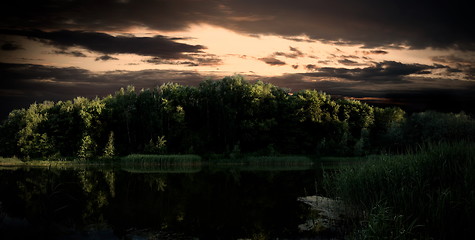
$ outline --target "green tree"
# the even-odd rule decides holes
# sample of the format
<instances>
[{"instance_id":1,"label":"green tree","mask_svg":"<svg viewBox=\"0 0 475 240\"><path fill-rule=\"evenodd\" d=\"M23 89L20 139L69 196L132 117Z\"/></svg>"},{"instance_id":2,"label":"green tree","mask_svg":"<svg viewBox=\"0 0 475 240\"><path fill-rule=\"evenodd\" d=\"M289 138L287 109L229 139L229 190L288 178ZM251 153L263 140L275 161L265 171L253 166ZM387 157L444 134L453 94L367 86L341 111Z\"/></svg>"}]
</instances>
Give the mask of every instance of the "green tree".
<instances>
[{"instance_id":1,"label":"green tree","mask_svg":"<svg viewBox=\"0 0 475 240\"><path fill-rule=\"evenodd\" d=\"M14 110L10 112L7 119L0 126L0 156L8 157L13 156L19 156L20 152L18 144L19 138L19 131L25 127L26 123L26 109L20 109L18 110Z\"/></svg>"},{"instance_id":2,"label":"green tree","mask_svg":"<svg viewBox=\"0 0 475 240\"><path fill-rule=\"evenodd\" d=\"M41 104L33 104L26 110L25 119L25 124L23 128L18 132L19 137L18 140L19 151L22 157L26 159L46 157L52 155L55 149L54 145L46 133L42 130L42 125L48 118L47 110L53 106L53 102L45 102Z\"/></svg>"},{"instance_id":3,"label":"green tree","mask_svg":"<svg viewBox=\"0 0 475 240\"><path fill-rule=\"evenodd\" d=\"M150 139L149 144L147 144L144 150L145 153L156 154L162 154L166 153L167 147L166 142L167 144L167 139L166 141L165 136L159 136L158 135L157 140L155 143L152 139Z\"/></svg>"},{"instance_id":4,"label":"green tree","mask_svg":"<svg viewBox=\"0 0 475 240\"><path fill-rule=\"evenodd\" d=\"M89 135L85 134L81 140L80 146L77 155L80 159L85 160L89 159L95 156L95 153L97 145L96 144Z\"/></svg>"},{"instance_id":5,"label":"green tree","mask_svg":"<svg viewBox=\"0 0 475 240\"><path fill-rule=\"evenodd\" d=\"M103 157L110 158L114 157L115 155L114 137L114 132L111 131L109 135L107 143L104 149Z\"/></svg>"},{"instance_id":6,"label":"green tree","mask_svg":"<svg viewBox=\"0 0 475 240\"><path fill-rule=\"evenodd\" d=\"M402 145L403 140L402 131L402 127L404 123L405 119L405 113L402 109L394 107L389 107L387 108L374 108L374 122L370 128L370 141L372 145L375 149L383 149L388 150L395 147Z\"/></svg>"}]
</instances>

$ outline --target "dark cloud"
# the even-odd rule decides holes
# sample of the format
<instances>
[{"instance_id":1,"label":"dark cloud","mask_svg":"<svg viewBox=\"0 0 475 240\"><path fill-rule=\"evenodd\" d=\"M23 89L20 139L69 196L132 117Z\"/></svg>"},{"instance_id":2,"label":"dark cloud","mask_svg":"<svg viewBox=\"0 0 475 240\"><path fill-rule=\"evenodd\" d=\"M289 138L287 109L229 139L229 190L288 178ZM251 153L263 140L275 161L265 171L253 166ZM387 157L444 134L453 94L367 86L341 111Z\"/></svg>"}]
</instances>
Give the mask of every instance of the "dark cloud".
<instances>
[{"instance_id":1,"label":"dark cloud","mask_svg":"<svg viewBox=\"0 0 475 240\"><path fill-rule=\"evenodd\" d=\"M324 65L327 65L331 63L333 61L327 60L321 60L317 62Z\"/></svg>"},{"instance_id":2,"label":"dark cloud","mask_svg":"<svg viewBox=\"0 0 475 240\"><path fill-rule=\"evenodd\" d=\"M284 37L284 39L293 41L298 42L304 42L313 43L318 41L306 38L292 37Z\"/></svg>"},{"instance_id":3,"label":"dark cloud","mask_svg":"<svg viewBox=\"0 0 475 240\"><path fill-rule=\"evenodd\" d=\"M344 58L346 59L339 60L337 61L341 64L349 66L357 66L366 65L352 60L351 60Z\"/></svg>"},{"instance_id":4,"label":"dark cloud","mask_svg":"<svg viewBox=\"0 0 475 240\"><path fill-rule=\"evenodd\" d=\"M475 81L475 56L465 55L455 56L457 55L446 55L444 56L436 56L431 59L435 62L440 63L447 65L447 71L449 74L452 73L462 73L464 78L467 80ZM443 66L445 65L440 65Z\"/></svg>"},{"instance_id":5,"label":"dark cloud","mask_svg":"<svg viewBox=\"0 0 475 240\"><path fill-rule=\"evenodd\" d=\"M240 22L230 27L242 31L257 33L275 34L289 36L298 36L303 33L314 39L320 39L332 44L362 44L368 48L384 47L389 48L408 46L415 49L430 47L439 48L452 48L466 50L475 50L475 30L465 27L467 22L472 22L470 6L466 1L456 1L440 3L403 0L399 1L385 1L375 2L370 0L356 1L347 0L330 2L309 0L305 1L299 1L299 4L282 0L265 0L261 1L245 0L243 1L231 1L226 5L233 10L234 15L248 16L253 15L262 16L261 20L257 20L253 22Z\"/></svg>"},{"instance_id":6,"label":"dark cloud","mask_svg":"<svg viewBox=\"0 0 475 240\"><path fill-rule=\"evenodd\" d=\"M305 69L309 71L313 71L317 69L318 67L316 65L312 64L309 64L305 66Z\"/></svg>"},{"instance_id":7,"label":"dark cloud","mask_svg":"<svg viewBox=\"0 0 475 240\"><path fill-rule=\"evenodd\" d=\"M363 51L363 54L368 55L373 54L380 55L384 55L389 53L388 51L382 50L373 50L369 51Z\"/></svg>"},{"instance_id":8,"label":"dark cloud","mask_svg":"<svg viewBox=\"0 0 475 240\"><path fill-rule=\"evenodd\" d=\"M266 57L264 58L259 58L258 60L262 61L269 65L273 66L277 66L286 65L286 63L276 58L272 57Z\"/></svg>"},{"instance_id":9,"label":"dark cloud","mask_svg":"<svg viewBox=\"0 0 475 240\"><path fill-rule=\"evenodd\" d=\"M342 55L339 57L344 58L349 58L356 59L360 59L360 57L355 55Z\"/></svg>"},{"instance_id":10,"label":"dark cloud","mask_svg":"<svg viewBox=\"0 0 475 240\"><path fill-rule=\"evenodd\" d=\"M79 51L70 51L60 50L56 50L52 52L55 54L70 55L70 56L79 57L86 57L88 56L83 53Z\"/></svg>"},{"instance_id":11,"label":"dark cloud","mask_svg":"<svg viewBox=\"0 0 475 240\"><path fill-rule=\"evenodd\" d=\"M0 11L0 27L7 28L15 28L19 26L23 28L48 29L79 29L91 31L116 30L122 30L134 26L142 26L154 29L167 30L185 29L189 24L208 21L212 19L217 21L224 14L224 10L220 1L206 1L184 0L169 1L165 0L141 0L119 1L113 0L95 1L73 0L64 1L50 0L40 1L18 0L9 2L2 7Z\"/></svg>"},{"instance_id":12,"label":"dark cloud","mask_svg":"<svg viewBox=\"0 0 475 240\"><path fill-rule=\"evenodd\" d=\"M319 40L336 44L362 44L367 48L395 48L406 46L416 49L429 47L438 48L451 48L465 50L475 50L475 28L468 27L473 20L471 2L463 0L433 2L404 0L396 1L383 1L363 0L359 1L345 0L340 1L304 0L297 3L284 0L229 0L225 1L213 0L204 1L188 0L165 1L167 0L95 1L71 0L67 1L46 0L34 2L23 0L11 1L0 10L0 28L47 29L79 29L89 31L122 30L134 26L139 26L162 30L181 30L192 24L206 23L231 29L248 34L272 34L281 35L290 40L299 41L310 41Z\"/></svg>"},{"instance_id":13,"label":"dark cloud","mask_svg":"<svg viewBox=\"0 0 475 240\"><path fill-rule=\"evenodd\" d=\"M0 119L6 118L7 113L15 108L26 107L30 104L36 102L41 102L45 100L65 100L72 99L77 96L91 97L108 95L127 85L133 85L138 89L155 87L167 82L174 82L186 85L196 85L208 77L216 77L213 75L203 75L194 71L154 70L130 71L111 71L103 73L96 73L83 69L70 67L64 68L30 64L18 64L0 63L0 99L2 103L0 107Z\"/></svg>"},{"instance_id":14,"label":"dark cloud","mask_svg":"<svg viewBox=\"0 0 475 240\"><path fill-rule=\"evenodd\" d=\"M436 56L432 57L433 62L437 62L451 65L468 66L475 66L475 56L463 56L449 55L446 55L442 56Z\"/></svg>"},{"instance_id":15,"label":"dark cloud","mask_svg":"<svg viewBox=\"0 0 475 240\"><path fill-rule=\"evenodd\" d=\"M189 59L193 62L198 66L218 66L222 64L223 63L221 57L220 59L217 55L211 54L189 54Z\"/></svg>"},{"instance_id":16,"label":"dark cloud","mask_svg":"<svg viewBox=\"0 0 475 240\"><path fill-rule=\"evenodd\" d=\"M407 83L406 77L412 74L427 74L427 71L438 68L444 68L444 66L432 66L420 64L405 64L393 61L386 61L377 63L373 66L362 68L355 68L351 69L345 68L341 68L325 67L316 69L316 71L310 73L306 73L308 76L324 78L337 78L354 81L362 81L376 83L385 83L389 82L398 83Z\"/></svg>"},{"instance_id":17,"label":"dark cloud","mask_svg":"<svg viewBox=\"0 0 475 240\"><path fill-rule=\"evenodd\" d=\"M185 65L194 67L199 66L218 66L222 64L222 59L218 58L216 55L212 54L188 54L187 59L183 61L177 60L161 59L163 58L156 57L145 60L145 62L153 64L160 64L181 65Z\"/></svg>"},{"instance_id":18,"label":"dark cloud","mask_svg":"<svg viewBox=\"0 0 475 240\"><path fill-rule=\"evenodd\" d=\"M169 60L155 57L145 60L144 61L144 62L152 64L161 65L161 64L174 65L183 65L193 67L199 66L197 62L186 60L185 61Z\"/></svg>"},{"instance_id":19,"label":"dark cloud","mask_svg":"<svg viewBox=\"0 0 475 240\"><path fill-rule=\"evenodd\" d=\"M23 49L20 45L14 42L13 42L8 41L3 44L2 43L1 50L8 51L13 51Z\"/></svg>"},{"instance_id":20,"label":"dark cloud","mask_svg":"<svg viewBox=\"0 0 475 240\"><path fill-rule=\"evenodd\" d=\"M86 96L102 95L113 89L131 84L137 87L152 87L165 81L176 81L183 84L192 85L196 84L198 80L204 80L203 76L193 71L153 70L131 71L110 71L103 73L96 73L85 69L70 67L65 68L31 64L20 64L0 63L0 72L3 78L0 82L0 86L2 90L2 95L8 95L7 92L12 92L23 91L22 96L43 96L46 92L50 91L49 87L56 88L69 88L66 92L60 91L50 96L66 96L73 97L84 93L79 89L88 85L87 89L96 89L95 91L87 92Z\"/></svg>"},{"instance_id":21,"label":"dark cloud","mask_svg":"<svg viewBox=\"0 0 475 240\"><path fill-rule=\"evenodd\" d=\"M276 56L283 56L289 58L294 58L303 57L306 55L298 49L290 46L290 52L276 52L271 55Z\"/></svg>"},{"instance_id":22,"label":"dark cloud","mask_svg":"<svg viewBox=\"0 0 475 240\"><path fill-rule=\"evenodd\" d=\"M115 60L119 60L118 58L112 57L108 55L105 55L98 57L94 60L97 61L104 61Z\"/></svg>"},{"instance_id":23,"label":"dark cloud","mask_svg":"<svg viewBox=\"0 0 475 240\"><path fill-rule=\"evenodd\" d=\"M52 32L46 32L38 30L31 31L19 30L1 30L0 33L5 34L24 36L62 49L66 49L72 47L80 47L105 54L134 54L146 56L153 56L168 59L173 59L186 58L185 53L197 53L202 51L205 47L198 45L192 45L176 42L174 39L159 35L152 37L114 36L108 34L97 32L69 31L65 30Z\"/></svg>"}]
</instances>

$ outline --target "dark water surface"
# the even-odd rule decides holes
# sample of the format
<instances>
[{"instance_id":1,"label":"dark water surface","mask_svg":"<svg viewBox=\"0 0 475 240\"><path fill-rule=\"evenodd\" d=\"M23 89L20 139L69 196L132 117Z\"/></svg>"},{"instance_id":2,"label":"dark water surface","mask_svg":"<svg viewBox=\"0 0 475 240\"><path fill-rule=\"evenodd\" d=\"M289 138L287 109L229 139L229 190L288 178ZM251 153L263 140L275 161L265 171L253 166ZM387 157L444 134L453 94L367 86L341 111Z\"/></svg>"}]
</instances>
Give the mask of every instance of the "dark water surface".
<instances>
[{"instance_id":1,"label":"dark water surface","mask_svg":"<svg viewBox=\"0 0 475 240\"><path fill-rule=\"evenodd\" d=\"M310 214L308 207L297 201L298 197L315 194L315 181L321 178L321 170L316 169L298 170L241 169L229 168L190 167L185 169L161 169L157 170L123 169L70 169L24 168L0 170L0 239L278 239L299 239L313 236L299 230L298 225L304 223Z\"/></svg>"}]
</instances>

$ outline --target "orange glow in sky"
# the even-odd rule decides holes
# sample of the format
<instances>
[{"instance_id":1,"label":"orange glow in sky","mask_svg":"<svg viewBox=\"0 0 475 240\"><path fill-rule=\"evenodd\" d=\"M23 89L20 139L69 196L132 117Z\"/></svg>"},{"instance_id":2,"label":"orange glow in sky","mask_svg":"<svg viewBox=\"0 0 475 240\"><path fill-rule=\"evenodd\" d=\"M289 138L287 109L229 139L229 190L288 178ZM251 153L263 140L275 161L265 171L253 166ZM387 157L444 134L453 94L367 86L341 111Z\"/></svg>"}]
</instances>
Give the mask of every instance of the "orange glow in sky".
<instances>
[{"instance_id":1,"label":"orange glow in sky","mask_svg":"<svg viewBox=\"0 0 475 240\"><path fill-rule=\"evenodd\" d=\"M79 48L67 49L71 52L75 50L85 52L86 58L54 53L59 50L51 46L35 41L17 37L16 41L21 42L25 47L24 51L8 52L2 52L2 58L12 62L21 63L25 62L62 67L68 67L72 66L87 69L91 71L110 71L121 70L134 71L146 69L156 69L179 70L183 69L226 74L240 73L245 74L256 74L266 76L270 76L307 71L306 66L310 64L316 67L343 67L347 68L366 67L377 61L388 60L410 63L432 64L431 56L445 54L453 54L454 50L431 50L387 49L384 55L375 54L367 55L368 49L362 49L359 45L347 46L340 46L314 41L295 41L272 35L258 35L254 36L237 33L227 29L204 24L192 25L184 31L166 32L154 31L143 28L134 28L121 32L107 32L112 35L118 35L131 34L138 37L151 37L155 35L165 35L171 37L181 38L178 42L195 45L202 45L207 47L203 51L203 56L213 56L222 60L220 65L191 66L173 63L153 64L145 61L151 57L128 54L116 54L112 55L116 60L103 61L97 60L102 54ZM276 59L283 63L273 65L266 63L261 59ZM340 61L346 59L351 60L355 64L343 65ZM304 40L309 40L304 36L298 36Z\"/></svg>"}]
</instances>

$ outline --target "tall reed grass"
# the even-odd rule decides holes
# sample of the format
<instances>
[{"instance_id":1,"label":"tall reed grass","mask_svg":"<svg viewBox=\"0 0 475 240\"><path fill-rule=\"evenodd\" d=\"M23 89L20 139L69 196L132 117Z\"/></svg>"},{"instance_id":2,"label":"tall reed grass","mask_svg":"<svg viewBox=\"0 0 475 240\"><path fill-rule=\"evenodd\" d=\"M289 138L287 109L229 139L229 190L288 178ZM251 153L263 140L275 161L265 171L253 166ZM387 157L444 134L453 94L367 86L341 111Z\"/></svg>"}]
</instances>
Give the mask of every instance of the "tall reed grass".
<instances>
[{"instance_id":1,"label":"tall reed grass","mask_svg":"<svg viewBox=\"0 0 475 240\"><path fill-rule=\"evenodd\" d=\"M454 143L430 144L423 147L418 151L402 155L382 155L378 157L373 157L363 164L345 168L334 176L326 178L327 189L354 209L359 212L363 223L353 237L357 239L411 239L415 238L450 239L455 239L468 236L475 237L475 143L460 142Z\"/></svg>"}]
</instances>

